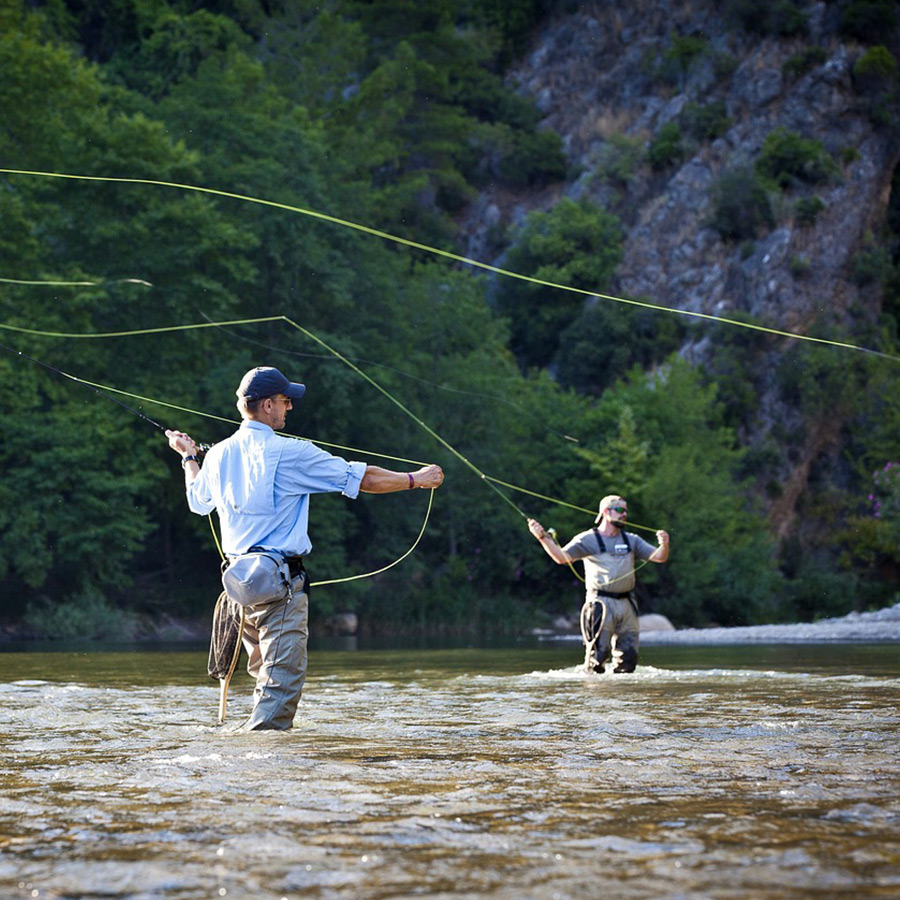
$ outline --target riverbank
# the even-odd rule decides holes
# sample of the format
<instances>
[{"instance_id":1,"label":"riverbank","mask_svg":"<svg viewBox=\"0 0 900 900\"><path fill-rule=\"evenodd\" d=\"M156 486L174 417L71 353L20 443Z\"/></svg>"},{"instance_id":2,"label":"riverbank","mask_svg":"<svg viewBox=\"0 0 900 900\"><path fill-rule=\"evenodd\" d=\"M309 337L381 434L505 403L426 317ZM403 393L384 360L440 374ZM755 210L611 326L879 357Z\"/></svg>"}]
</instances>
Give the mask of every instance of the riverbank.
<instances>
[{"instance_id":1,"label":"riverbank","mask_svg":"<svg viewBox=\"0 0 900 900\"><path fill-rule=\"evenodd\" d=\"M871 612L851 613L844 617L824 619L811 623L699 629L686 629L671 631L650 631L642 633L641 640L647 644L678 643L684 644L769 643L826 642L900 642L900 602L894 606Z\"/></svg>"},{"instance_id":2,"label":"riverbank","mask_svg":"<svg viewBox=\"0 0 900 900\"><path fill-rule=\"evenodd\" d=\"M892 606L871 612L851 613L843 617L822 619L812 623L779 624L748 626L674 629L660 616L642 616L641 642L645 645L658 644L718 644L856 642L881 643L900 642L900 602ZM176 620L168 616L163 616L130 637L135 643L166 643L199 642L208 640L210 624L207 618L192 620ZM47 639L15 625L0 626L0 644L12 645ZM537 629L531 635L547 640L581 641L581 635L573 630L556 631ZM346 633L327 623L314 630L317 637L335 637ZM118 636L119 641L128 641L129 637Z\"/></svg>"},{"instance_id":3,"label":"riverbank","mask_svg":"<svg viewBox=\"0 0 900 900\"><path fill-rule=\"evenodd\" d=\"M671 630L642 627L641 642L645 645L674 644L719 644L857 642L880 643L900 642L900 602L890 607L870 612L852 613L842 617L822 619L812 623L678 629ZM581 640L580 634L557 635L561 639Z\"/></svg>"}]
</instances>

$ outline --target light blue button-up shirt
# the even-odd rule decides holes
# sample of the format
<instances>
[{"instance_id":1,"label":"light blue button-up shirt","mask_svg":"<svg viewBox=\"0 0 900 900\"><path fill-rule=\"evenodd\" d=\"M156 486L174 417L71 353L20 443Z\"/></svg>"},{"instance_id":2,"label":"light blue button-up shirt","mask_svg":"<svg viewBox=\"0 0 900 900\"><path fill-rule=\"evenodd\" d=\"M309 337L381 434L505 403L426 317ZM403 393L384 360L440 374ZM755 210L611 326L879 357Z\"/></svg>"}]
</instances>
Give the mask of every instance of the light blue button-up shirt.
<instances>
[{"instance_id":1,"label":"light blue button-up shirt","mask_svg":"<svg viewBox=\"0 0 900 900\"><path fill-rule=\"evenodd\" d=\"M313 493L338 492L356 499L367 467L364 462L348 462L317 447L308 441L279 436L265 423L245 420L234 434L209 450L198 476L187 488L188 505L192 512L205 516L217 509L222 535L222 550L229 555L245 554L252 546L281 551L290 556L306 555L313 548L308 533L309 500Z\"/></svg>"}]
</instances>

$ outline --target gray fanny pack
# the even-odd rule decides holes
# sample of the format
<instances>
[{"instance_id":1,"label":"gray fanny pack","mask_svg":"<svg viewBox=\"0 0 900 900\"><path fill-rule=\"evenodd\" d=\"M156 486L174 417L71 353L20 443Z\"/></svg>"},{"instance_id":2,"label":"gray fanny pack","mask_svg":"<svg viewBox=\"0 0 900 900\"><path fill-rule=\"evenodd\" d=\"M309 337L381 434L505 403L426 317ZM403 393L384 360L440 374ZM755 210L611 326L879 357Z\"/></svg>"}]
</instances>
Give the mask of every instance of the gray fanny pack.
<instances>
[{"instance_id":1,"label":"gray fanny pack","mask_svg":"<svg viewBox=\"0 0 900 900\"><path fill-rule=\"evenodd\" d=\"M242 606L252 606L285 600L291 593L291 577L288 563L282 555L273 551L255 551L231 558L222 573L222 582L225 591L230 598Z\"/></svg>"}]
</instances>

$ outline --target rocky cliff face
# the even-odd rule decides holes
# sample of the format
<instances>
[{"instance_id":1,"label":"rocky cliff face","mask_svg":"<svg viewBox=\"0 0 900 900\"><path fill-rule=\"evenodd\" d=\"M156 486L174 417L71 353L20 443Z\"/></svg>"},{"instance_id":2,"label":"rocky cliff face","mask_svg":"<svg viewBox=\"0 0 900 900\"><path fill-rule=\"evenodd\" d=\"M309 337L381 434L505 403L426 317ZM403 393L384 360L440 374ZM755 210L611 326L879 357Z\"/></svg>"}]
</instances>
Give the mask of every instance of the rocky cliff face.
<instances>
[{"instance_id":1,"label":"rocky cliff face","mask_svg":"<svg viewBox=\"0 0 900 900\"><path fill-rule=\"evenodd\" d=\"M881 298L877 287L861 287L851 278L852 264L870 232L884 222L900 146L891 129L875 124L853 78L853 65L866 48L839 36L836 5L815 2L804 9L807 31L797 39L752 35L723 18L718 5L708 0L617 3L597 0L547 23L511 78L538 103L546 125L561 134L576 177L555 191L513 203L488 193L472 213L469 253L478 256L486 227L517 220L530 208L549 206L563 195L588 198L617 212L627 228L624 258L606 294L647 300L660 306L725 317L744 317L778 330L807 333L816 321L851 327L878 316ZM713 226L715 186L725 172L754 164L768 135L778 128L820 142L836 166L827 182L796 186L777 195L771 223L752 240L729 241ZM604 175L615 147L648 147L666 124L682 121L685 110L715 105L726 114L715 139L684 142L685 156L655 170L645 160L619 181ZM804 488L812 460L837 441L840 429L834 421L810 427L779 475L787 488L774 511L782 533L789 529L796 498ZM757 420L745 436L750 443L775 422L798 426L796 414L779 403L771 383L761 380ZM697 325L681 352L699 362L710 362L710 329ZM798 221L796 203L803 198L820 206L814 220ZM769 353L778 353L789 339L771 339ZM696 51L686 64L678 49ZM898 35L885 35L885 43L897 45Z\"/></svg>"}]
</instances>

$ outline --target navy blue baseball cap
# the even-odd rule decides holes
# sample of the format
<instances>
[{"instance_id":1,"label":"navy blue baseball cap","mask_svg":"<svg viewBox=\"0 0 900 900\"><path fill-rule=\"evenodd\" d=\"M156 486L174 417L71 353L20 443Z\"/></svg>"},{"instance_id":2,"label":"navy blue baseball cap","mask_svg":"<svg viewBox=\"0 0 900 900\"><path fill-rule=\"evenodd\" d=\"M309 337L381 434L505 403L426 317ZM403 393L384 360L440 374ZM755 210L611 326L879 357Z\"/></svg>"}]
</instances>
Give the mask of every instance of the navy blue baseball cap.
<instances>
[{"instance_id":1,"label":"navy blue baseball cap","mask_svg":"<svg viewBox=\"0 0 900 900\"><path fill-rule=\"evenodd\" d=\"M236 393L239 398L254 401L281 394L293 400L299 400L304 396L306 389L304 384L290 382L278 369L271 367L256 367L245 374Z\"/></svg>"}]
</instances>

